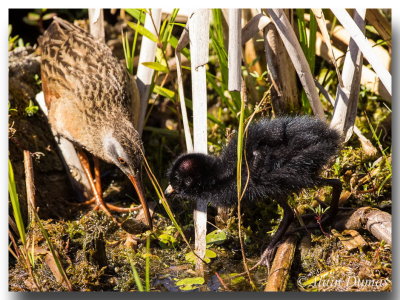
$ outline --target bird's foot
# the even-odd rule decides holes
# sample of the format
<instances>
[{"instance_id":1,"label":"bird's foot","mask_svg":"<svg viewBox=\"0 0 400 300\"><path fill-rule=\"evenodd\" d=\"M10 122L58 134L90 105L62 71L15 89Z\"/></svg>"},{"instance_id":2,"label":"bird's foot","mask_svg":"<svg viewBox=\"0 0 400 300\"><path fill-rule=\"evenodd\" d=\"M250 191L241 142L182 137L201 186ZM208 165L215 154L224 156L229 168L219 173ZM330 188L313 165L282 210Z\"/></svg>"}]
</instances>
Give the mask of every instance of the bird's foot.
<instances>
[{"instance_id":1,"label":"bird's foot","mask_svg":"<svg viewBox=\"0 0 400 300\"><path fill-rule=\"evenodd\" d=\"M110 211L119 212L129 212L136 211L142 209L142 205L140 205L133 207L121 207L108 203L104 202L105 207ZM72 202L68 202L72 205L77 206L96 205L96 201L94 197L86 201L78 203ZM98 206L99 205L95 206L98 207Z\"/></svg>"},{"instance_id":2,"label":"bird's foot","mask_svg":"<svg viewBox=\"0 0 400 300\"><path fill-rule=\"evenodd\" d=\"M264 251L257 265L262 265L267 267L269 272L271 265L272 262L277 248L277 244L274 245L268 245L268 246Z\"/></svg>"}]
</instances>

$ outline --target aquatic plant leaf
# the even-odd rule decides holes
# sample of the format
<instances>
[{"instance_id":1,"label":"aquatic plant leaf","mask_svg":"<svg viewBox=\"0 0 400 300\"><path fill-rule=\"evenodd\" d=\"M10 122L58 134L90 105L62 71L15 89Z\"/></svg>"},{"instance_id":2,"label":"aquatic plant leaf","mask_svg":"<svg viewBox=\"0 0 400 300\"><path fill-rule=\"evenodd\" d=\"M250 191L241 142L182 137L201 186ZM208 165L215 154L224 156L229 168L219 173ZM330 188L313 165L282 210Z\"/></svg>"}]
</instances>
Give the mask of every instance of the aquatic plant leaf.
<instances>
[{"instance_id":1,"label":"aquatic plant leaf","mask_svg":"<svg viewBox=\"0 0 400 300\"><path fill-rule=\"evenodd\" d=\"M214 244L218 245L223 243L227 238L226 233L222 230L217 229L207 234L206 239L207 246L212 246L210 245Z\"/></svg>"}]
</instances>

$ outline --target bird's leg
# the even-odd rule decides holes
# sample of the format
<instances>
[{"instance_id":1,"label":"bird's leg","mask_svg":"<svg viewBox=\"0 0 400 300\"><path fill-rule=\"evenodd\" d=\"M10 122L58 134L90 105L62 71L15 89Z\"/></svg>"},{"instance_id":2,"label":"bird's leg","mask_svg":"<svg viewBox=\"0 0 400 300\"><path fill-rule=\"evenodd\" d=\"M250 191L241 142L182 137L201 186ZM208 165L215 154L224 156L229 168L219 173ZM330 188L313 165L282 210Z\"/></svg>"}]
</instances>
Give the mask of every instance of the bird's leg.
<instances>
[{"instance_id":1,"label":"bird's leg","mask_svg":"<svg viewBox=\"0 0 400 300\"><path fill-rule=\"evenodd\" d=\"M96 206L95 210L97 207L104 211L107 215L114 219L109 211L106 207L102 198L102 195L98 193L97 187L93 179L90 169L90 167L88 159L86 155L82 150L77 150L77 154L80 160L85 173L87 177L92 190L94 195Z\"/></svg>"},{"instance_id":2,"label":"bird's leg","mask_svg":"<svg viewBox=\"0 0 400 300\"><path fill-rule=\"evenodd\" d=\"M294 213L292 209L287 202L287 199L281 197L276 199L281 207L283 208L284 212L283 219L282 219L278 228L276 232L272 238L269 244L261 256L260 261L256 264L261 264L265 265L269 267L269 265L272 260L275 253L276 247L278 243L281 239L284 234L285 234L288 227L294 218Z\"/></svg>"},{"instance_id":3,"label":"bird's leg","mask_svg":"<svg viewBox=\"0 0 400 300\"><path fill-rule=\"evenodd\" d=\"M339 179L333 179L319 178L317 182L317 187L328 186L332 186L332 196L329 208L326 214L321 218L323 219L319 222L324 225L329 224L336 215L339 209L339 201L342 189L342 185ZM300 228L293 230L295 231L302 230L315 229L321 226L318 224L311 224L313 225L304 226ZM306 219L310 217L315 217L315 214L311 214L309 215L303 215L301 219Z\"/></svg>"},{"instance_id":4,"label":"bird's leg","mask_svg":"<svg viewBox=\"0 0 400 300\"><path fill-rule=\"evenodd\" d=\"M339 201L342 190L342 185L340 180L338 179L330 179L320 178L320 185L323 186L331 186L332 188L332 196L330 204L330 207L328 211L328 218L324 222L328 222L332 221L332 218L335 217L338 211L339 205Z\"/></svg>"},{"instance_id":5,"label":"bird's leg","mask_svg":"<svg viewBox=\"0 0 400 300\"><path fill-rule=\"evenodd\" d=\"M98 158L97 157L93 157L94 165L95 183L95 185L98 195L103 195L101 184L101 177L100 166L100 162Z\"/></svg>"},{"instance_id":6,"label":"bird's leg","mask_svg":"<svg viewBox=\"0 0 400 300\"><path fill-rule=\"evenodd\" d=\"M101 183L100 160L96 157L94 157L94 164L95 184L98 195L102 195L103 194L101 184ZM127 208L116 206L112 204L106 203L103 201L104 206L110 211L123 212L129 212L138 210L142 208L142 206L140 205L135 207L129 208ZM90 204L91 204L96 201L94 196L94 198L83 203Z\"/></svg>"}]
</instances>

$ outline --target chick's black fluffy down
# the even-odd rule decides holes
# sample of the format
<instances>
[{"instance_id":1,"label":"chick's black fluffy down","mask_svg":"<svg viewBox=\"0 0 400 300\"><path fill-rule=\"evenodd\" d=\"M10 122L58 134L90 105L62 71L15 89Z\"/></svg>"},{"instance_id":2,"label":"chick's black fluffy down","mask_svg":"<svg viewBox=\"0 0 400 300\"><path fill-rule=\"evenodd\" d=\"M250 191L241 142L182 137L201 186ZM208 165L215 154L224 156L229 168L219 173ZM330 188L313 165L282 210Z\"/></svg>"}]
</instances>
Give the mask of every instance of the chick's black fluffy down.
<instances>
[{"instance_id":1,"label":"chick's black fluffy down","mask_svg":"<svg viewBox=\"0 0 400 300\"><path fill-rule=\"evenodd\" d=\"M338 153L340 142L340 136L338 132L332 129L325 123L313 117L303 116L301 117L283 117L271 120L263 119L250 125L246 140L245 152L248 166L250 171L250 177L244 198L251 201L260 200L267 198L286 197L293 192L297 192L304 188L308 188L318 185L319 174L323 166L327 164L329 160ZM215 185L214 196L210 202L215 205L230 206L236 201L236 181L237 137L234 137L224 150L218 160L219 164L219 170L216 182L221 183ZM243 181L242 186L244 186L247 178L247 167L244 159L242 168L243 172Z\"/></svg>"}]
</instances>

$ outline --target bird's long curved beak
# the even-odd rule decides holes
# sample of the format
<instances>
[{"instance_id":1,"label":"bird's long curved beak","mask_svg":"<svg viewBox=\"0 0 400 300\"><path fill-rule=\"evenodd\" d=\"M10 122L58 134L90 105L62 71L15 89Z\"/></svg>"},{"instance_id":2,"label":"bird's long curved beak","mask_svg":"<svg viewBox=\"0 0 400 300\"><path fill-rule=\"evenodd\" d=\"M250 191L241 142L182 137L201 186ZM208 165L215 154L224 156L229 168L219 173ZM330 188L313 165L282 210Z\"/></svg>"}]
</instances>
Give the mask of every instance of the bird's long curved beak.
<instances>
[{"instance_id":1,"label":"bird's long curved beak","mask_svg":"<svg viewBox=\"0 0 400 300\"><path fill-rule=\"evenodd\" d=\"M168 196L174 193L175 191L171 185L168 185L168 186L164 192L165 196Z\"/></svg>"},{"instance_id":2,"label":"bird's long curved beak","mask_svg":"<svg viewBox=\"0 0 400 300\"><path fill-rule=\"evenodd\" d=\"M151 231L152 229L152 221L149 209L143 193L143 191L139 182L136 177L132 175L128 175L128 176L134 187L139 197L145 216L145 217L147 224L150 228Z\"/></svg>"}]
</instances>

